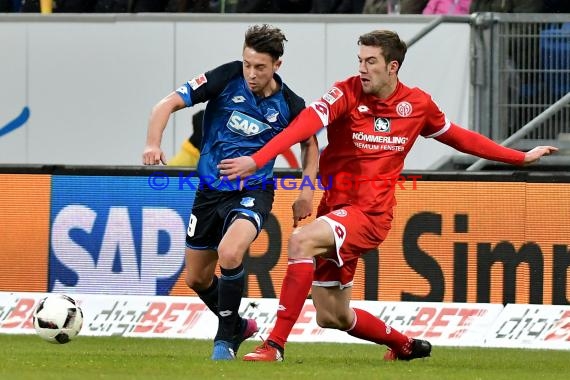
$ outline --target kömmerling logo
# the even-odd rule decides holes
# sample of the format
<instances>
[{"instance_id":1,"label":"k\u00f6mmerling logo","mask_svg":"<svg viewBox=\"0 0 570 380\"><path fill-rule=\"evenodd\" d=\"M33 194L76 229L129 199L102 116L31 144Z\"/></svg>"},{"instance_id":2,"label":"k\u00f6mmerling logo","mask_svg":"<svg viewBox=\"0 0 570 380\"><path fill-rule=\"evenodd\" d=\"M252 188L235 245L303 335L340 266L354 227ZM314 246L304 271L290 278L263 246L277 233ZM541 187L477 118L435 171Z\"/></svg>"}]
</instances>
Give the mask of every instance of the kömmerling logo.
<instances>
[{"instance_id":1,"label":"k\u00f6mmerling logo","mask_svg":"<svg viewBox=\"0 0 570 380\"><path fill-rule=\"evenodd\" d=\"M381 132L386 133L390 132L390 119L386 118L378 117L376 117L374 121L374 131L377 132Z\"/></svg>"}]
</instances>

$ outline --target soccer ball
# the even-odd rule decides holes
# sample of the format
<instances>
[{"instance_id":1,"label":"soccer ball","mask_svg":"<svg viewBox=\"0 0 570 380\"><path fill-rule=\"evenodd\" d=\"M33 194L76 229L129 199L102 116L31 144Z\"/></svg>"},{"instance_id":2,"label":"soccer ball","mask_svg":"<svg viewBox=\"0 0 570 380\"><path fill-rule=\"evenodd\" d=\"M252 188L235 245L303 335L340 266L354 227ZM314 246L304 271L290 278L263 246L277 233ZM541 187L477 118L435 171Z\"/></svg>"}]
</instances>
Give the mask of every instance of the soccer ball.
<instances>
[{"instance_id":1,"label":"soccer ball","mask_svg":"<svg viewBox=\"0 0 570 380\"><path fill-rule=\"evenodd\" d=\"M66 344L80 332L83 322L83 315L82 311L75 301L67 295L53 294L41 299L33 313L33 325L38 335L43 339L49 342L57 344Z\"/></svg>"}]
</instances>

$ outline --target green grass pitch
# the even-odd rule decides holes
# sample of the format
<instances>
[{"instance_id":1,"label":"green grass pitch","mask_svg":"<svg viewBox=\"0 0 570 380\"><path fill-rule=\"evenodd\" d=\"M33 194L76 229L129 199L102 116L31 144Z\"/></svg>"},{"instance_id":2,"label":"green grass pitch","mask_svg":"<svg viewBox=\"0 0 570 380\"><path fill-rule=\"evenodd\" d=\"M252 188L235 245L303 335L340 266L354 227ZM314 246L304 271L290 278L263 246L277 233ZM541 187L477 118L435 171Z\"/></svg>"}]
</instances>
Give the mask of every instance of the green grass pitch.
<instances>
[{"instance_id":1,"label":"green grass pitch","mask_svg":"<svg viewBox=\"0 0 570 380\"><path fill-rule=\"evenodd\" d=\"M79 337L66 345L53 345L34 335L16 335L0 334L0 379L12 380L25 379L71 379L76 380L105 379L183 379L187 380L202 379L340 379L344 380L371 379L400 379L421 380L462 379L481 380L514 379L518 380L557 379L570 379L570 351L514 349L466 348L434 347L431 358L404 362L383 362L382 357L386 348L370 344L289 343L286 352L286 360L281 363L258 363L242 362L241 356L255 347L261 341L253 340L244 342L236 360L231 362L214 362L209 359L213 342L204 340L131 338L117 337Z\"/></svg>"}]
</instances>

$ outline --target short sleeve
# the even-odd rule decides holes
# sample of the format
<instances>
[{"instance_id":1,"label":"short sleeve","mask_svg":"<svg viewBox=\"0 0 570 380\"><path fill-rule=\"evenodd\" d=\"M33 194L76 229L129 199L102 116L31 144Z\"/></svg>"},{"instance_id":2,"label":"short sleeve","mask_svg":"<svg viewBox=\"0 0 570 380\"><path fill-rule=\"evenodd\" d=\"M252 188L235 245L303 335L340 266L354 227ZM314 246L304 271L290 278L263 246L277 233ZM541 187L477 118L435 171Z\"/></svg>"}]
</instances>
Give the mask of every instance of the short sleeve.
<instances>
[{"instance_id":1,"label":"short sleeve","mask_svg":"<svg viewBox=\"0 0 570 380\"><path fill-rule=\"evenodd\" d=\"M324 127L330 124L335 120L345 115L350 108L354 103L355 96L354 91L347 80L341 82L336 82L321 98L310 104L310 107L313 108L321 120Z\"/></svg>"},{"instance_id":2,"label":"short sleeve","mask_svg":"<svg viewBox=\"0 0 570 380\"><path fill-rule=\"evenodd\" d=\"M434 138L439 136L446 132L450 128L451 124L444 113L441 110L439 106L435 103L431 97L427 96L426 107L426 121L422 130L420 134L426 138Z\"/></svg>"},{"instance_id":3,"label":"short sleeve","mask_svg":"<svg viewBox=\"0 0 570 380\"><path fill-rule=\"evenodd\" d=\"M242 64L238 61L234 61L217 67L205 73L199 74L179 87L176 91L183 99L187 107L213 99L221 93L225 87L233 78L242 74Z\"/></svg>"}]
</instances>

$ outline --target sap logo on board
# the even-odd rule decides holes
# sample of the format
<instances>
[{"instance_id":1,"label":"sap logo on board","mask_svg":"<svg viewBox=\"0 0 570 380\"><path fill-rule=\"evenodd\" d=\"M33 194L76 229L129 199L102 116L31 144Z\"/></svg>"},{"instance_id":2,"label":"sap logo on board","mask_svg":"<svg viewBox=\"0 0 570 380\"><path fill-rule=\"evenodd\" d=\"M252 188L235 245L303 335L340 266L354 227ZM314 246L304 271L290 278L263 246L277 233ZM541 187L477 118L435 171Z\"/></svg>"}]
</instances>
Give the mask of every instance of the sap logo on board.
<instances>
[{"instance_id":1,"label":"sap logo on board","mask_svg":"<svg viewBox=\"0 0 570 380\"><path fill-rule=\"evenodd\" d=\"M81 293L166 295L184 267L185 223L177 211L169 208L157 208L145 207L135 210L122 206L109 207L107 212L96 210L82 204L71 204L61 208L53 220L51 234L50 265L50 291L55 292L71 291Z\"/></svg>"}]
</instances>

